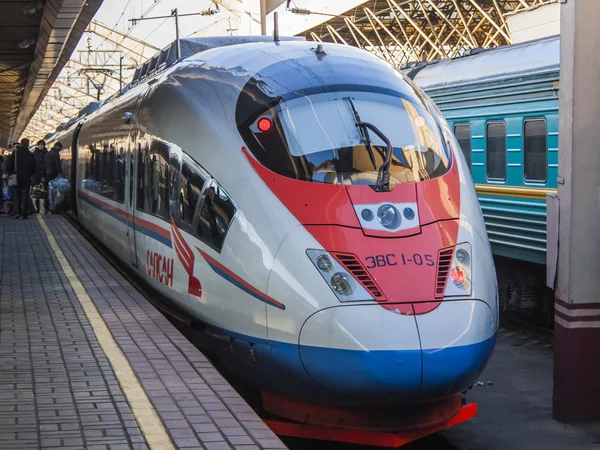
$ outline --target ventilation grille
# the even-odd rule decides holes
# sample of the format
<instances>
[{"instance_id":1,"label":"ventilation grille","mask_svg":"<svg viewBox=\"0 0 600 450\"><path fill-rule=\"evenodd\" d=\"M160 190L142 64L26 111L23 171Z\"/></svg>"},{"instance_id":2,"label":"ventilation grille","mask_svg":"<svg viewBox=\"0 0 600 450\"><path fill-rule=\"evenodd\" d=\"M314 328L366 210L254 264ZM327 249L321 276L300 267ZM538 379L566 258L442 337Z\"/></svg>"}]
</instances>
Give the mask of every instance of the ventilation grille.
<instances>
[{"instance_id":1,"label":"ventilation grille","mask_svg":"<svg viewBox=\"0 0 600 450\"><path fill-rule=\"evenodd\" d=\"M385 300L382 292L360 262L354 255L336 253L338 254L333 254L349 273L350 273L362 284L365 289L370 292L376 300Z\"/></svg>"},{"instance_id":2,"label":"ventilation grille","mask_svg":"<svg viewBox=\"0 0 600 450\"><path fill-rule=\"evenodd\" d=\"M438 266L436 284L436 290L435 297L437 298L443 296L447 280L451 266L452 262L453 254L453 249L440 250L438 257Z\"/></svg>"}]
</instances>

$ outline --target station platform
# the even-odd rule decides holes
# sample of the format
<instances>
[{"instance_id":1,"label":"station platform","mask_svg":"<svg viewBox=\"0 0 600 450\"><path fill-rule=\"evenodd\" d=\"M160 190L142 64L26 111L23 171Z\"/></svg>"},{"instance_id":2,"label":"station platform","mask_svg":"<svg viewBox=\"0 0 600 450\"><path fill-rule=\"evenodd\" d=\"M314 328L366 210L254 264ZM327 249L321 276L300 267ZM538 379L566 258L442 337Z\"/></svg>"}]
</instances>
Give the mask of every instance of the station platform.
<instances>
[{"instance_id":1,"label":"station platform","mask_svg":"<svg viewBox=\"0 0 600 450\"><path fill-rule=\"evenodd\" d=\"M0 449L85 449L89 450L146 449L282 449L286 447L199 351L62 216L38 217L23 220L1 215L0 224Z\"/></svg>"}]
</instances>

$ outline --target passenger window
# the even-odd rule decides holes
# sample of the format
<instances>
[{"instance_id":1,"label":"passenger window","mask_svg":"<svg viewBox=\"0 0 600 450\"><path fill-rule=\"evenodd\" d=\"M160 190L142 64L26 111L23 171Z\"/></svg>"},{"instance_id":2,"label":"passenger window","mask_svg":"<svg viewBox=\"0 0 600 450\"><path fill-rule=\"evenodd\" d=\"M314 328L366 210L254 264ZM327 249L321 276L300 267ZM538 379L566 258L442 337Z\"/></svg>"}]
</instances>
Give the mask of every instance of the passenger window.
<instances>
[{"instance_id":1,"label":"passenger window","mask_svg":"<svg viewBox=\"0 0 600 450\"><path fill-rule=\"evenodd\" d=\"M82 183L84 189L93 192L99 192L98 182L96 176L96 168L98 164L98 153L96 149L94 144L91 144L87 146L86 145L85 156L86 161L85 166L85 177Z\"/></svg>"},{"instance_id":2,"label":"passenger window","mask_svg":"<svg viewBox=\"0 0 600 450\"><path fill-rule=\"evenodd\" d=\"M85 174L84 187L89 190L91 190L88 185L90 181L93 181L94 177L93 165L94 157L95 150L93 145L89 145L86 147L85 156L86 161L85 168Z\"/></svg>"},{"instance_id":3,"label":"passenger window","mask_svg":"<svg viewBox=\"0 0 600 450\"><path fill-rule=\"evenodd\" d=\"M486 166L487 178L491 180L506 180L506 128L504 122L492 122L487 124L486 149Z\"/></svg>"},{"instance_id":4,"label":"passenger window","mask_svg":"<svg viewBox=\"0 0 600 450\"><path fill-rule=\"evenodd\" d=\"M526 120L524 126L524 176L526 181L535 182L545 182L547 179L547 132L545 119L534 119L532 120Z\"/></svg>"},{"instance_id":5,"label":"passenger window","mask_svg":"<svg viewBox=\"0 0 600 450\"><path fill-rule=\"evenodd\" d=\"M148 160L146 162L146 171L147 175L145 180L147 188L144 192L147 200L145 207L145 211L169 220L168 176L169 158L169 147L165 144L159 141L152 141L150 147Z\"/></svg>"},{"instance_id":6,"label":"passenger window","mask_svg":"<svg viewBox=\"0 0 600 450\"><path fill-rule=\"evenodd\" d=\"M195 210L204 184L206 180L200 173L191 160L185 156L184 157L181 174L181 180L179 196L179 217L181 221L190 225L193 223Z\"/></svg>"},{"instance_id":7,"label":"passenger window","mask_svg":"<svg viewBox=\"0 0 600 450\"><path fill-rule=\"evenodd\" d=\"M129 154L129 158L127 160L127 153L124 157L127 165L128 166L126 170L129 175L129 189L128 193L129 209L133 208L134 190L134 183L136 175L134 171L136 155L135 154L135 149L133 146Z\"/></svg>"},{"instance_id":8,"label":"passenger window","mask_svg":"<svg viewBox=\"0 0 600 450\"><path fill-rule=\"evenodd\" d=\"M101 188L102 184L102 148L101 144L95 146L94 149L95 149L93 161L93 169L94 179L96 182L96 192L100 193L102 192Z\"/></svg>"},{"instance_id":9,"label":"passenger window","mask_svg":"<svg viewBox=\"0 0 600 450\"><path fill-rule=\"evenodd\" d=\"M213 182L206 191L201 206L197 231L198 237L217 251L221 250L225 237L236 210L235 206L227 194L217 183Z\"/></svg>"},{"instance_id":10,"label":"passenger window","mask_svg":"<svg viewBox=\"0 0 600 450\"><path fill-rule=\"evenodd\" d=\"M178 199L178 195L180 181L181 163L181 151L177 148L171 147L170 150L169 177L168 181L169 187L168 191L169 203L169 221L171 216L175 218L177 217Z\"/></svg>"},{"instance_id":11,"label":"passenger window","mask_svg":"<svg viewBox=\"0 0 600 450\"><path fill-rule=\"evenodd\" d=\"M125 151L123 143L108 144L108 143L99 142L86 147L85 154L85 177L83 181L84 188L112 200L122 203L124 202L125 180ZM68 148L68 153L65 151L61 152L63 167L63 176L70 176L71 158L71 150Z\"/></svg>"},{"instance_id":12,"label":"passenger window","mask_svg":"<svg viewBox=\"0 0 600 450\"><path fill-rule=\"evenodd\" d=\"M114 197L115 201L122 203L124 202L125 194L125 172L126 168L125 161L125 151L123 143L118 143L117 145L118 149L117 150L116 159L114 167L115 173L114 182L115 180Z\"/></svg>"},{"instance_id":13,"label":"passenger window","mask_svg":"<svg viewBox=\"0 0 600 450\"><path fill-rule=\"evenodd\" d=\"M137 197L137 209L141 211L149 211L146 207L146 202L147 198L144 193L149 191L148 186L148 169L147 165L148 155L148 149L142 149L141 143L138 148L138 174Z\"/></svg>"},{"instance_id":14,"label":"passenger window","mask_svg":"<svg viewBox=\"0 0 600 450\"><path fill-rule=\"evenodd\" d=\"M471 168L471 128L469 124L456 124L454 127L454 133L461 148L465 157L468 167Z\"/></svg>"},{"instance_id":15,"label":"passenger window","mask_svg":"<svg viewBox=\"0 0 600 450\"><path fill-rule=\"evenodd\" d=\"M114 199L114 180L115 172L114 170L116 158L114 146L112 145L104 145L103 160L103 195L110 199Z\"/></svg>"},{"instance_id":16,"label":"passenger window","mask_svg":"<svg viewBox=\"0 0 600 450\"><path fill-rule=\"evenodd\" d=\"M72 156L70 147L65 147L60 153L61 165L63 174L62 176L69 181L71 181L71 160Z\"/></svg>"}]
</instances>

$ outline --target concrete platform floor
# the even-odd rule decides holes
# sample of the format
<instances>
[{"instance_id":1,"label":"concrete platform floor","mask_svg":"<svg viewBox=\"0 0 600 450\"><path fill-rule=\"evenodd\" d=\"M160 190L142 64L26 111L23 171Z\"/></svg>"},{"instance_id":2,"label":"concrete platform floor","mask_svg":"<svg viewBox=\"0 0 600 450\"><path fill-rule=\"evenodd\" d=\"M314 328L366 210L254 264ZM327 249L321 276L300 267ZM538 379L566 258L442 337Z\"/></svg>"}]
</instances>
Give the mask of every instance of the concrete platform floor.
<instances>
[{"instance_id":1,"label":"concrete platform floor","mask_svg":"<svg viewBox=\"0 0 600 450\"><path fill-rule=\"evenodd\" d=\"M168 320L61 216L53 216L40 220L36 217L23 221L0 215L0 449L123 450L173 450L179 448L218 450L232 449L239 450L284 449L284 445L217 371L204 355L179 333Z\"/></svg>"}]
</instances>

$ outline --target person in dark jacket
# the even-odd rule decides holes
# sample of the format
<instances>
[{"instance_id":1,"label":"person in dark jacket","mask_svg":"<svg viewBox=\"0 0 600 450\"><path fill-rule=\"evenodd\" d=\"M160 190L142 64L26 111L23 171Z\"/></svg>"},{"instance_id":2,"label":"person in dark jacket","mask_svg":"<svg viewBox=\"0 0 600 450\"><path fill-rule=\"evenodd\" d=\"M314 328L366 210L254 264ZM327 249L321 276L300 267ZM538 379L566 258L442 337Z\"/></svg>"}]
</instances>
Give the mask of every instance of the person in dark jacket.
<instances>
[{"instance_id":1,"label":"person in dark jacket","mask_svg":"<svg viewBox=\"0 0 600 450\"><path fill-rule=\"evenodd\" d=\"M46 199L37 195L34 188L43 183L46 187L45 178L45 158L48 152L45 141L40 139L36 145L33 154L36 160L37 165L37 169L35 173L32 177L32 184L31 182L32 190L31 195L35 209L38 213L45 214L46 212Z\"/></svg>"},{"instance_id":2,"label":"person in dark jacket","mask_svg":"<svg viewBox=\"0 0 600 450\"><path fill-rule=\"evenodd\" d=\"M5 158L4 163L2 169L2 181L3 185L6 190L6 196L8 201L13 202L13 195L14 191L13 187L8 185L8 177L10 174L9 168L10 162L9 162L15 149L15 143L10 143L7 151L5 154Z\"/></svg>"},{"instance_id":3,"label":"person in dark jacket","mask_svg":"<svg viewBox=\"0 0 600 450\"><path fill-rule=\"evenodd\" d=\"M45 176L43 181L47 183L53 180L58 176L62 176L62 170L60 158L60 152L63 147L62 143L57 142L45 157Z\"/></svg>"},{"instance_id":4,"label":"person in dark jacket","mask_svg":"<svg viewBox=\"0 0 600 450\"><path fill-rule=\"evenodd\" d=\"M16 148L8 162L9 166L9 173L16 173L17 177L17 187L14 188L14 200L15 218L20 218L27 219L30 202L30 196L31 178L37 169L35 157L29 150L29 139L22 139L19 146Z\"/></svg>"},{"instance_id":5,"label":"person in dark jacket","mask_svg":"<svg viewBox=\"0 0 600 450\"><path fill-rule=\"evenodd\" d=\"M36 186L43 182L43 178L45 178L45 158L48 152L46 145L44 140L40 140L36 145L34 151L32 152L36 160L37 167L36 171L32 177L31 184L32 186Z\"/></svg>"}]
</instances>

